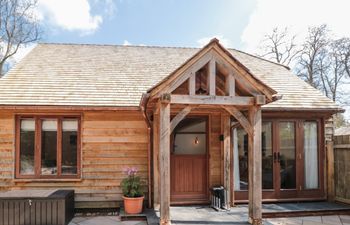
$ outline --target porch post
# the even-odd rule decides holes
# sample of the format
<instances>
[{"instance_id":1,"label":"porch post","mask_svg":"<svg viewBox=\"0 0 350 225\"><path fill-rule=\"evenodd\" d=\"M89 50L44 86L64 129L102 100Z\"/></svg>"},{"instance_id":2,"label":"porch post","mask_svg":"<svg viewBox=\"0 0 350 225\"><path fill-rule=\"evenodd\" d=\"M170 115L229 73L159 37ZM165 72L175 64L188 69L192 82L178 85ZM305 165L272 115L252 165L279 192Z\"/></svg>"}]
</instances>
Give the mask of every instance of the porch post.
<instances>
[{"instance_id":1,"label":"porch post","mask_svg":"<svg viewBox=\"0 0 350 225\"><path fill-rule=\"evenodd\" d=\"M249 187L249 223L254 225L258 225L262 224L262 174L261 149L262 145L261 140L261 106L253 106L249 111L249 120L251 124L252 128L252 132L248 138L248 159Z\"/></svg>"},{"instance_id":2,"label":"porch post","mask_svg":"<svg viewBox=\"0 0 350 225\"><path fill-rule=\"evenodd\" d=\"M231 190L231 146L231 140L230 129L231 123L229 114L226 114L222 116L223 128L224 139L223 146L223 160L224 174L224 187L226 188L227 192L226 201L227 199L227 207L231 207L231 196L230 198Z\"/></svg>"},{"instance_id":3,"label":"porch post","mask_svg":"<svg viewBox=\"0 0 350 225\"><path fill-rule=\"evenodd\" d=\"M159 175L159 125L160 121L159 116L159 104L157 104L157 107L153 115L153 195L153 206L155 210L159 210L160 206L159 191L160 184Z\"/></svg>"},{"instance_id":4,"label":"porch post","mask_svg":"<svg viewBox=\"0 0 350 225\"><path fill-rule=\"evenodd\" d=\"M160 119L159 134L160 135L159 142L159 159L160 181L160 225L171 225L170 218L170 94L164 94L160 99L160 108L159 115Z\"/></svg>"}]
</instances>

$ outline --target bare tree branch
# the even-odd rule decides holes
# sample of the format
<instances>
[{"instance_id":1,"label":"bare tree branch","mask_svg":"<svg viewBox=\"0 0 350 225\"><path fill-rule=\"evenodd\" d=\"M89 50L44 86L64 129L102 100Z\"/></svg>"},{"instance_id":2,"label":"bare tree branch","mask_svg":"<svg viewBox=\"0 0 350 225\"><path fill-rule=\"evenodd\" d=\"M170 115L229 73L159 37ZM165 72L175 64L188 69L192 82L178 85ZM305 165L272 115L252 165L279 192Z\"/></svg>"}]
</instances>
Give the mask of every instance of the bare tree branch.
<instances>
[{"instance_id":1,"label":"bare tree branch","mask_svg":"<svg viewBox=\"0 0 350 225\"><path fill-rule=\"evenodd\" d=\"M277 29L279 28L274 28L270 34L267 34L262 42L262 49L264 53L260 56L274 61L278 63L283 64L288 66L295 58L299 54L300 50L295 43L296 35L291 36L287 27L282 30Z\"/></svg>"},{"instance_id":2,"label":"bare tree branch","mask_svg":"<svg viewBox=\"0 0 350 225\"><path fill-rule=\"evenodd\" d=\"M5 72L4 67L8 59L17 53L20 48L37 41L40 39L42 33L40 28L39 23L34 10L37 5L37 0L0 0L0 78Z\"/></svg>"}]
</instances>

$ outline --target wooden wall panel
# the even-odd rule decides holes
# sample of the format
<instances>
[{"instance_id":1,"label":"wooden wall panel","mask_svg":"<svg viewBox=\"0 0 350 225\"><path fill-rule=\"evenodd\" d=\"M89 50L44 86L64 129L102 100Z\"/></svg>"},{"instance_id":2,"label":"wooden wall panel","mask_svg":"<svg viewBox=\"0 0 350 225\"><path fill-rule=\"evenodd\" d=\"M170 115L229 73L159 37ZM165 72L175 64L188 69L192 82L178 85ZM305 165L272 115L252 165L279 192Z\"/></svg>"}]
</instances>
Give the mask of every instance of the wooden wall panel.
<instances>
[{"instance_id":1,"label":"wooden wall panel","mask_svg":"<svg viewBox=\"0 0 350 225\"><path fill-rule=\"evenodd\" d=\"M75 198L78 207L109 207L118 205L117 202L122 200L122 194L120 186L120 182L125 176L123 172L125 168L134 166L139 169L139 174L144 182L145 186L145 195L147 198L147 189L148 157L147 153L148 144L147 127L141 112L97 112L82 112L82 137L82 176L80 180L49 181L47 180L43 181L23 180L25 181L14 180L14 168L15 164L14 159L14 118L16 112L0 113L0 190L21 189L35 189L58 188L68 189L74 188L76 192Z\"/></svg>"},{"instance_id":2,"label":"wooden wall panel","mask_svg":"<svg viewBox=\"0 0 350 225\"><path fill-rule=\"evenodd\" d=\"M0 191L6 188L10 183L14 175L14 128L15 130L14 121L14 117L12 113L8 112L9 113L3 112L0 115Z\"/></svg>"},{"instance_id":3,"label":"wooden wall panel","mask_svg":"<svg viewBox=\"0 0 350 225\"><path fill-rule=\"evenodd\" d=\"M209 165L210 167L209 172L210 176L209 181L210 181L209 186L210 187L223 184L221 182L222 171L221 173L221 143L219 138L221 133L221 114L211 114L210 117L210 135L209 142L210 140L209 156L210 154Z\"/></svg>"}]
</instances>

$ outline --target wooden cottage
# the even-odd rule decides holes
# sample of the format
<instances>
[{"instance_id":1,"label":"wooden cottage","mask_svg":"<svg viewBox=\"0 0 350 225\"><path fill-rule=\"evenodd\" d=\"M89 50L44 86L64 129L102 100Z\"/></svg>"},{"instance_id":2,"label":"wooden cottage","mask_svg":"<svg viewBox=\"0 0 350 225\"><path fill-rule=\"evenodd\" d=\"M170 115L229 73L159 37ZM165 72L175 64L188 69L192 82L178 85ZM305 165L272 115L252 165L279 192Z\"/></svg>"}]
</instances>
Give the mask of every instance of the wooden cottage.
<instances>
[{"instance_id":1,"label":"wooden cottage","mask_svg":"<svg viewBox=\"0 0 350 225\"><path fill-rule=\"evenodd\" d=\"M148 206L160 209L162 224L169 223L169 206L177 204L208 204L210 199L210 188L221 185L225 187L231 204L249 202L249 216L251 224L261 223L261 201L301 201L324 200L328 197L327 188L325 125L327 119L342 109L318 91L294 75L287 67L236 50L223 48L214 38L210 43L201 49L194 48L63 44L40 44L0 80L0 190L74 188L76 208L117 207L122 198L120 184L125 167L136 167L144 181Z\"/></svg>"}]
</instances>

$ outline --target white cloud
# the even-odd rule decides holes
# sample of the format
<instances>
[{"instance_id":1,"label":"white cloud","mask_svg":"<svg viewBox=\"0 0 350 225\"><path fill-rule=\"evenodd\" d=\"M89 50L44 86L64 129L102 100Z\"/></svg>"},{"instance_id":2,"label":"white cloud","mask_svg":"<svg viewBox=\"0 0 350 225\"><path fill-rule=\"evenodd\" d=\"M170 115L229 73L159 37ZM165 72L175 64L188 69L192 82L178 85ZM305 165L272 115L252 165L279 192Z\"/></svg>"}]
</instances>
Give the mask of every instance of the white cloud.
<instances>
[{"instance_id":1,"label":"white cloud","mask_svg":"<svg viewBox=\"0 0 350 225\"><path fill-rule=\"evenodd\" d=\"M249 22L244 31L241 37L245 50L253 53L258 51L258 47L263 35L270 32L275 27L280 27L282 28L288 26L293 33L298 33L301 39L306 33L309 26L319 25L324 23L328 24L331 29L336 36L350 36L350 26L347 24L350 19L350 15L348 11L350 7L350 1L346 0L321 1L319 0L257 0L257 4L255 9L251 15Z\"/></svg>"},{"instance_id":2,"label":"white cloud","mask_svg":"<svg viewBox=\"0 0 350 225\"><path fill-rule=\"evenodd\" d=\"M198 41L197 39L197 44L201 47L202 47L209 43L213 38L217 38L219 41L219 43L223 45L223 46L227 48L232 47L232 42L228 39L226 38L222 35L214 35L212 36L204 37L199 39Z\"/></svg>"},{"instance_id":3,"label":"white cloud","mask_svg":"<svg viewBox=\"0 0 350 225\"><path fill-rule=\"evenodd\" d=\"M124 46L128 46L132 44L127 40L124 40L123 44Z\"/></svg>"},{"instance_id":4,"label":"white cloud","mask_svg":"<svg viewBox=\"0 0 350 225\"><path fill-rule=\"evenodd\" d=\"M88 0L39 0L39 18L44 19L48 19L48 21L54 25L66 30L71 31L79 31L83 34L88 34L92 33L97 30L103 21L102 15L91 15L91 8Z\"/></svg>"}]
</instances>

